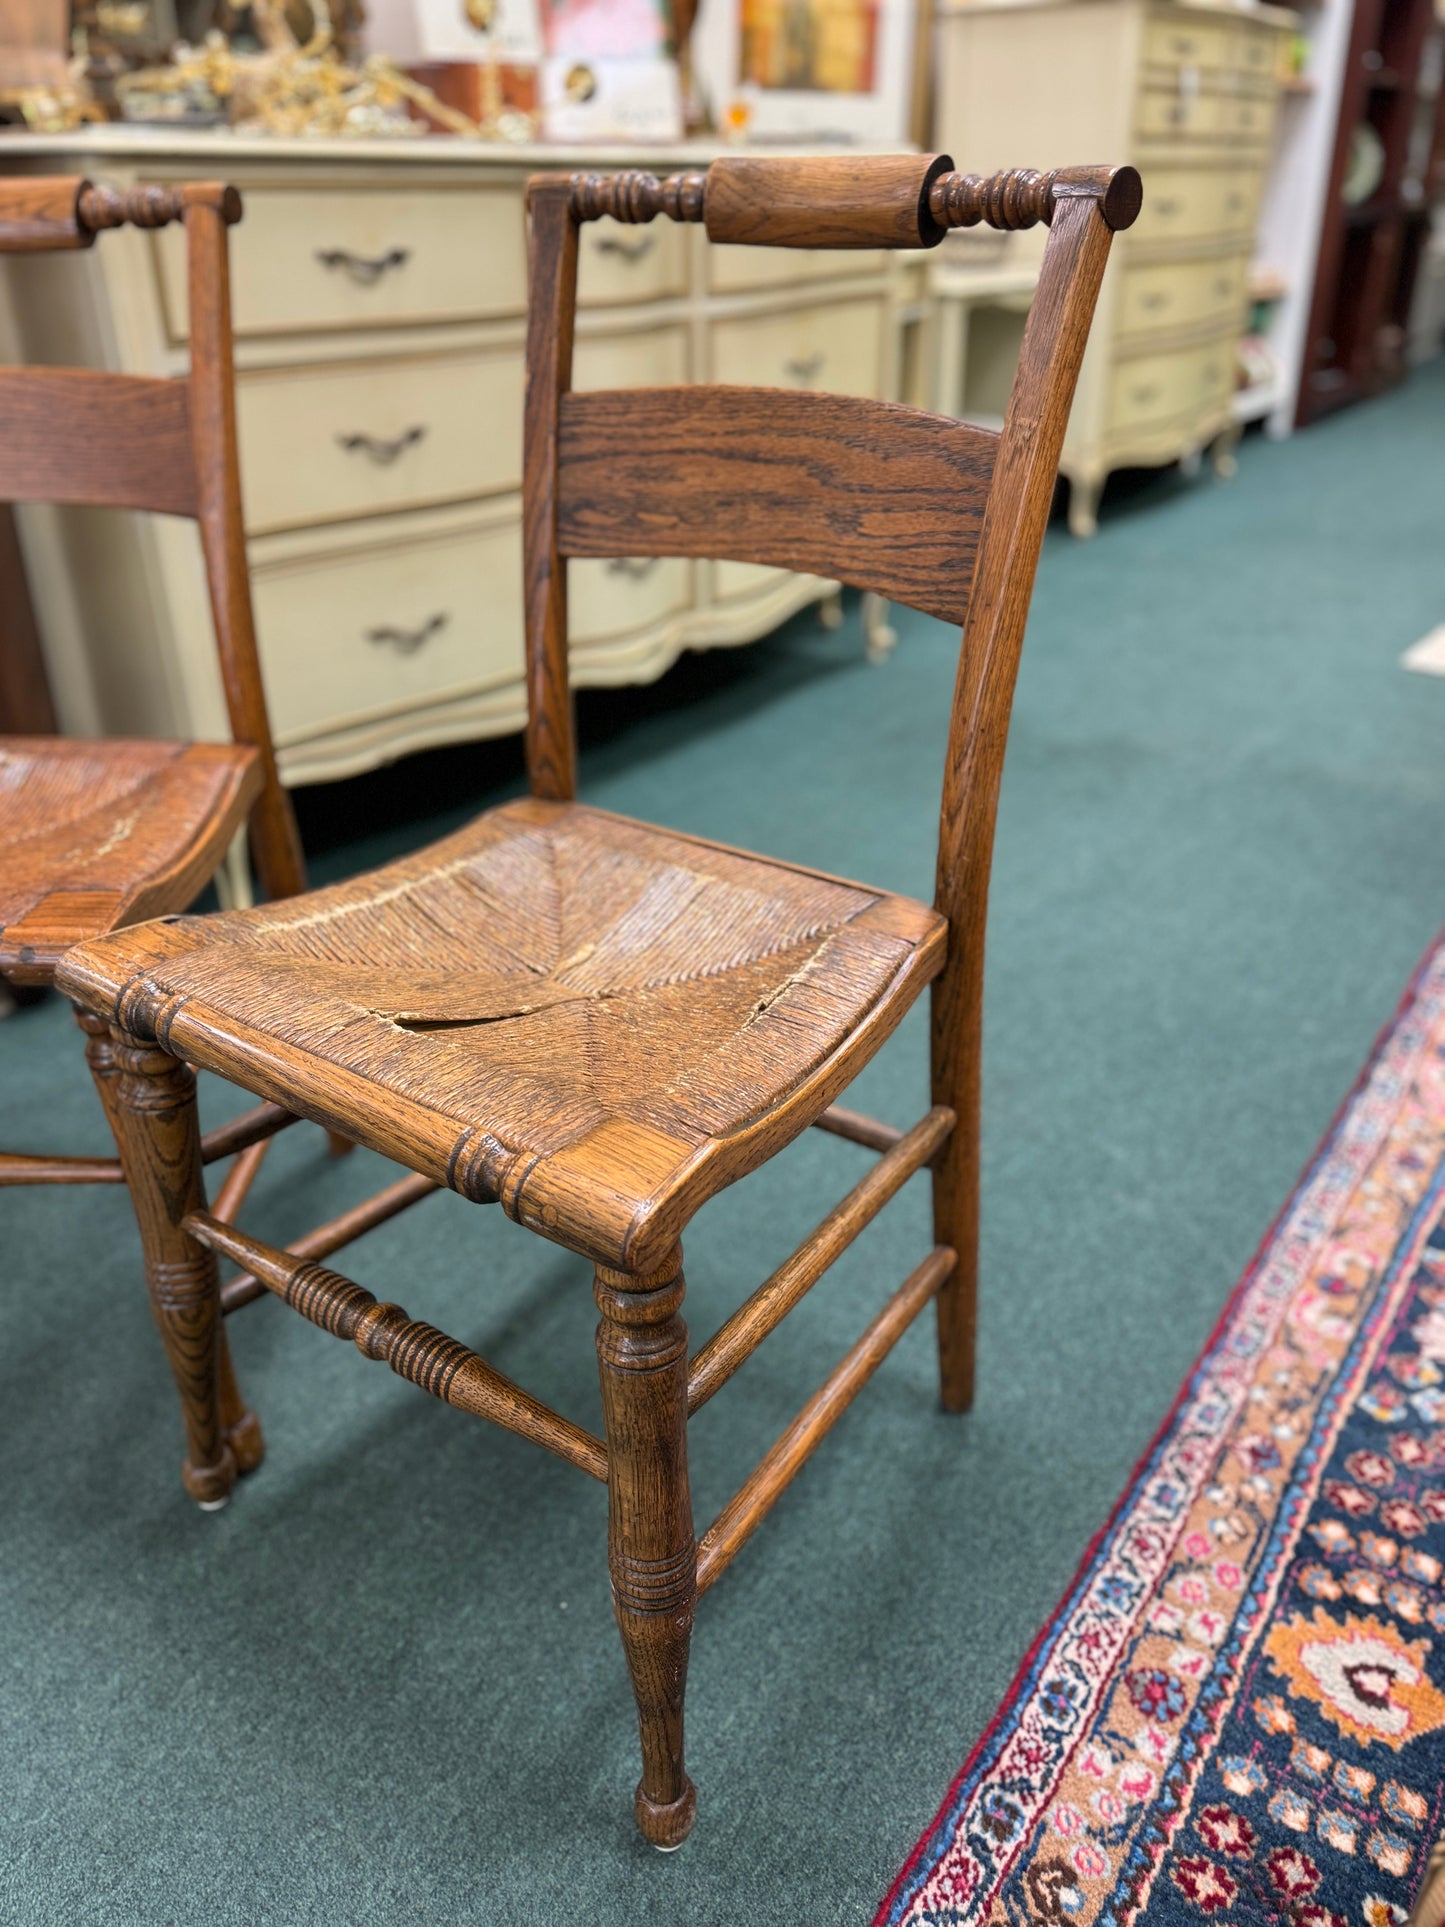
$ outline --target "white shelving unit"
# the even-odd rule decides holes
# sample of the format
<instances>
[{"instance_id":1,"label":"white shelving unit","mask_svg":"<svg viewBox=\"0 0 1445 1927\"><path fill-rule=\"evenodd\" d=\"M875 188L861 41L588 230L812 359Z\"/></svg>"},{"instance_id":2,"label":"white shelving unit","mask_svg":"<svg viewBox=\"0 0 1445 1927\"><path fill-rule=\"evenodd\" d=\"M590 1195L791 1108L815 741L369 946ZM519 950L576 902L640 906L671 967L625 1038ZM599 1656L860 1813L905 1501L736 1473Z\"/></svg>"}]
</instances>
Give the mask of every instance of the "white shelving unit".
<instances>
[{"instance_id":1,"label":"white shelving unit","mask_svg":"<svg viewBox=\"0 0 1445 1927\"><path fill-rule=\"evenodd\" d=\"M1235 414L1241 422L1266 419L1269 434L1280 438L1293 432L1322 227L1351 30L1354 0L1296 0L1309 51L1301 76L1282 94L1257 231L1255 273L1279 281L1283 291L1270 307L1264 337L1275 367L1273 377L1235 395Z\"/></svg>"}]
</instances>

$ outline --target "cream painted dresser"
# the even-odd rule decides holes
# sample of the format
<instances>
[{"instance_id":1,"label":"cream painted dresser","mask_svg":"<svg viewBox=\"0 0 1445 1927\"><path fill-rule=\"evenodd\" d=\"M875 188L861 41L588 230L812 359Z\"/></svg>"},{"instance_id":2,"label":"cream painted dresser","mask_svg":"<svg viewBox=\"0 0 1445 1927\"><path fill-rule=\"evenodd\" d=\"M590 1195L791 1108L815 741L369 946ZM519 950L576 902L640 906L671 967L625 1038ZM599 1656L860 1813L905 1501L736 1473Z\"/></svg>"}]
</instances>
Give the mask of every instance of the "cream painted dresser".
<instances>
[{"instance_id":1,"label":"cream painted dresser","mask_svg":"<svg viewBox=\"0 0 1445 1927\"><path fill-rule=\"evenodd\" d=\"M1260 194L1271 148L1286 40L1296 16L1275 6L1222 7L1157 0L957 0L939 13L939 83L934 139L962 169L983 172L1018 164L1044 168L1081 161L1132 161L1144 177L1144 208L1135 227L1119 237L1106 277L1071 416L1060 468L1070 481L1069 523L1076 534L1092 534L1102 483L1113 468L1194 459L1212 441L1222 471L1232 468L1237 343L1247 324L1249 274ZM1012 236L980 263L993 275L1037 263L1046 233L1040 229ZM931 259L967 263L970 237L962 235Z\"/></svg>"},{"instance_id":2,"label":"cream painted dresser","mask_svg":"<svg viewBox=\"0 0 1445 1927\"><path fill-rule=\"evenodd\" d=\"M220 176L242 187L246 216L231 238L243 489L259 638L282 771L292 784L345 776L425 745L516 730L524 719L520 481L525 285L524 180L540 168L705 165L702 149L577 153L452 142L283 142L107 131L88 137L0 137L0 168L129 182ZM632 229L601 221L584 232L575 380L591 388L709 380L892 395L897 383L897 271L890 255L706 248L701 231L664 222ZM88 511L25 510L21 538L63 728L75 733L225 734L198 547L190 524ZM0 300L0 356L170 374L183 368L187 325L182 238L124 230L85 253L6 262ZM833 585L747 564L617 559L572 564L573 678L585 686L655 678L683 649L751 641Z\"/></svg>"}]
</instances>

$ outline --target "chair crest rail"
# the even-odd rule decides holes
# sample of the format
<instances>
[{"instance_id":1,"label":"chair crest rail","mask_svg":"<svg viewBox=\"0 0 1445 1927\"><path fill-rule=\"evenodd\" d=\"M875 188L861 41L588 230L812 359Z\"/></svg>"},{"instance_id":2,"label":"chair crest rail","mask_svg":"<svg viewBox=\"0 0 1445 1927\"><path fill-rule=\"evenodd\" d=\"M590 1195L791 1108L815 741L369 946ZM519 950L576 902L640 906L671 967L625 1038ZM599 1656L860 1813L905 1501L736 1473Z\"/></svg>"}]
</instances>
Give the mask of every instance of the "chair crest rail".
<instances>
[{"instance_id":1,"label":"chair crest rail","mask_svg":"<svg viewBox=\"0 0 1445 1927\"><path fill-rule=\"evenodd\" d=\"M842 190L826 162L722 157L705 170L660 176L643 169L553 177L553 184L566 187L573 216L581 223L608 217L625 224L648 224L661 214L674 222L705 224L711 240L766 245L798 245L810 230L817 245L852 247L931 247L950 229L982 224L1005 231L1051 223L1061 200L1094 198L1110 230L1127 229L1137 217L1143 197L1138 171L1128 165L1003 170L987 176L955 171L950 156L876 156L858 161L855 180Z\"/></svg>"},{"instance_id":2,"label":"chair crest rail","mask_svg":"<svg viewBox=\"0 0 1445 1927\"><path fill-rule=\"evenodd\" d=\"M48 176L7 182L6 206L0 214L0 247L17 252L88 249L99 232L128 225L144 229L157 229L185 219L189 207L202 205L214 208L226 226L240 221L243 208L238 190L224 183L139 183L125 189L75 176Z\"/></svg>"}]
</instances>

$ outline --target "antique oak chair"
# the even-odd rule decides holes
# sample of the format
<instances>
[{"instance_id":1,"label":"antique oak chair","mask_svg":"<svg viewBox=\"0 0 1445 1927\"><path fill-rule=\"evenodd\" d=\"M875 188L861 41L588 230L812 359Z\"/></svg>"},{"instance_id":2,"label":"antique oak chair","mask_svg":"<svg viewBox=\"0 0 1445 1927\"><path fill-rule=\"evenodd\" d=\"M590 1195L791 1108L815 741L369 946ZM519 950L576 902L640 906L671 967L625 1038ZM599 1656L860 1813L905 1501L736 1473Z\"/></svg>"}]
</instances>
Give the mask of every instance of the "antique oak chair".
<instances>
[{"instance_id":1,"label":"antique oak chair","mask_svg":"<svg viewBox=\"0 0 1445 1927\"><path fill-rule=\"evenodd\" d=\"M46 986L70 944L149 917L185 909L216 872L236 833L249 824L251 850L266 891L274 899L305 889L305 872L290 803L277 775L254 635L241 516L234 411L227 230L241 215L239 195L223 185L142 186L125 193L66 177L0 180L0 253L85 250L104 229L184 224L188 257L190 365L186 379L165 380L55 367L0 368L0 499L155 511L195 518L199 526L232 739L230 744L0 736L0 981ZM216 1207L229 1216L252 1183L270 1135L293 1117L267 1104L207 1134L206 1161L240 1154ZM0 1153L0 1185L122 1182L120 1160ZM217 1352L227 1433L236 1460L247 1471L261 1459L260 1428L242 1407L224 1346ZM91 1069L111 1124L116 1071L106 1025L78 1010Z\"/></svg>"},{"instance_id":2,"label":"antique oak chair","mask_svg":"<svg viewBox=\"0 0 1445 1927\"><path fill-rule=\"evenodd\" d=\"M695 1600L721 1573L912 1319L937 1299L944 1406L966 1409L973 1380L981 996L987 878L1012 689L1061 440L1111 236L1136 216L1141 186L1132 169L1098 167L965 178L943 157L717 162L706 174L543 177L532 181L524 506L531 791L427 850L349 883L263 909L155 922L70 951L59 973L65 991L113 1028L124 1159L141 1220L151 1290L181 1390L192 1492L227 1483L216 1361L222 1314L267 1291L449 1404L518 1431L606 1484L613 1601L639 1710L643 1766L634 1809L647 1839L670 1850L690 1831L696 1799L682 1756L684 1684ZM922 904L577 805L566 646L566 558L615 555L732 557L834 576L962 625L962 649L944 774L935 905ZM1050 223L1051 231L1002 434L895 405L814 393L718 386L575 394L569 387L580 223L602 217L703 222L712 243L840 248L927 247L953 225ZM468 1348L327 1268L243 1234L206 1205L190 1063L386 1153L419 1176L505 1213L594 1263L605 1442L547 1409ZM932 1168L936 1244L700 1539L693 1538L686 1425L911 1175ZM698 1206L816 1124L881 1152L870 1172L700 1350L688 1355L680 1238ZM833 1105L927 985L933 994L933 1109L905 1133ZM221 1287L218 1253L242 1268Z\"/></svg>"}]
</instances>

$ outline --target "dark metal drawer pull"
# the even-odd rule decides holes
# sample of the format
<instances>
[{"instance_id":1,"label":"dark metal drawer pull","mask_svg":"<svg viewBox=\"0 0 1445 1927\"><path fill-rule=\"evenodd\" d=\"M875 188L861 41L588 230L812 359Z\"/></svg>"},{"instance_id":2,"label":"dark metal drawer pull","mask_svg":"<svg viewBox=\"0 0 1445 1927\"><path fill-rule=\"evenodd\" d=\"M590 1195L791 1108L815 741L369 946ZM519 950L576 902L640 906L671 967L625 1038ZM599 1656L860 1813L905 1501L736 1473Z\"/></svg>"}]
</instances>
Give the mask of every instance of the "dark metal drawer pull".
<instances>
[{"instance_id":1,"label":"dark metal drawer pull","mask_svg":"<svg viewBox=\"0 0 1445 1927\"><path fill-rule=\"evenodd\" d=\"M316 250L315 258L325 268L343 270L357 285L366 286L374 285L390 270L402 268L410 258L410 249L396 247L377 257L363 257L344 249Z\"/></svg>"},{"instance_id":2,"label":"dark metal drawer pull","mask_svg":"<svg viewBox=\"0 0 1445 1927\"><path fill-rule=\"evenodd\" d=\"M823 351L816 351L807 357L791 359L785 363L786 372L801 384L807 384L814 380L824 367L825 357Z\"/></svg>"},{"instance_id":3,"label":"dark metal drawer pull","mask_svg":"<svg viewBox=\"0 0 1445 1927\"><path fill-rule=\"evenodd\" d=\"M616 256L629 263L638 262L653 251L657 243L657 234L646 234L631 240L612 235L605 234L596 240L596 253Z\"/></svg>"},{"instance_id":4,"label":"dark metal drawer pull","mask_svg":"<svg viewBox=\"0 0 1445 1927\"><path fill-rule=\"evenodd\" d=\"M607 573L626 577L632 580L640 580L648 576L656 567L660 558L612 558L606 563Z\"/></svg>"},{"instance_id":5,"label":"dark metal drawer pull","mask_svg":"<svg viewBox=\"0 0 1445 1927\"><path fill-rule=\"evenodd\" d=\"M439 611L414 631L391 626L380 626L366 631L366 638L370 643L391 646L400 654L407 655L415 653L449 622L449 614Z\"/></svg>"},{"instance_id":6,"label":"dark metal drawer pull","mask_svg":"<svg viewBox=\"0 0 1445 1927\"><path fill-rule=\"evenodd\" d=\"M1153 384L1148 384L1141 386L1137 386L1131 390L1131 399L1141 405L1146 404L1156 398L1159 392L1157 385Z\"/></svg>"},{"instance_id":7,"label":"dark metal drawer pull","mask_svg":"<svg viewBox=\"0 0 1445 1927\"><path fill-rule=\"evenodd\" d=\"M1141 296L1141 304L1145 309L1153 310L1168 305L1172 298L1169 292L1161 290L1147 292Z\"/></svg>"},{"instance_id":8,"label":"dark metal drawer pull","mask_svg":"<svg viewBox=\"0 0 1445 1927\"><path fill-rule=\"evenodd\" d=\"M364 432L337 435L336 440L341 448L349 452L364 452L376 465L390 465L408 448L423 440L427 432L424 426L416 425L406 429L394 439L388 440L374 437Z\"/></svg>"}]
</instances>

